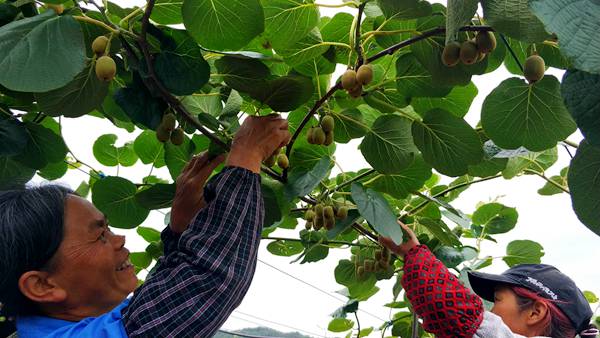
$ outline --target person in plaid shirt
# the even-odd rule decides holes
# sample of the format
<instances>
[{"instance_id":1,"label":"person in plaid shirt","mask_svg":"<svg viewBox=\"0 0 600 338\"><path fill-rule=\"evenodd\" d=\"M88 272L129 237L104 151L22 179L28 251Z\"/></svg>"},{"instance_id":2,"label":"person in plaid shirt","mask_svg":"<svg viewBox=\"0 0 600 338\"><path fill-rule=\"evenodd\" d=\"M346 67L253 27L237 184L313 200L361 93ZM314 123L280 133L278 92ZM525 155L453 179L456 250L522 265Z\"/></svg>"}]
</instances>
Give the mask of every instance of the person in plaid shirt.
<instances>
[{"instance_id":1,"label":"person in plaid shirt","mask_svg":"<svg viewBox=\"0 0 600 338\"><path fill-rule=\"evenodd\" d=\"M275 115L265 117L248 117L237 132L223 170L204 185L215 167L225 160L222 156L210 161L206 154L193 158L179 176L171 213L171 223L161 234L165 250L155 270L141 286L137 287L137 278L129 260L124 237L112 234L103 214L88 201L59 186L52 185L0 193L0 252L3 256L0 265L0 315L16 320L17 336L25 337L211 337L240 303L249 288L255 269L264 216L264 209L259 176L261 162L290 140L287 121ZM5 328L14 322L0 323Z\"/></svg>"}]
</instances>

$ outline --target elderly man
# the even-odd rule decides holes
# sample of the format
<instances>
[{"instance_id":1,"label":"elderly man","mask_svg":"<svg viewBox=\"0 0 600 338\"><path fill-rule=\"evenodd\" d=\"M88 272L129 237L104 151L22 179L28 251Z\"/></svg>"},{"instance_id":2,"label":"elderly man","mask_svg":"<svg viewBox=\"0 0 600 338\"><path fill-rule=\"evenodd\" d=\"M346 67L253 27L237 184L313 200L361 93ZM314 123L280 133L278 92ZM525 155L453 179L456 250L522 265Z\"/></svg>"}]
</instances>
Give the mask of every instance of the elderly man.
<instances>
[{"instance_id":1,"label":"elderly man","mask_svg":"<svg viewBox=\"0 0 600 338\"><path fill-rule=\"evenodd\" d=\"M210 161L206 155L192 158L177 180L177 189L172 208L170 225L161 234L165 252L155 271L140 287L124 246L126 238L112 233L103 214L88 201L59 186L50 185L17 191L8 191L0 194L0 299L3 304L0 316L16 318L17 335L22 337L211 337L241 301L248 289L254 273L264 213L259 174L261 162L290 140L287 121L275 115L264 117L248 117L236 134L224 169L202 189L214 168L223 161L223 156Z\"/></svg>"}]
</instances>

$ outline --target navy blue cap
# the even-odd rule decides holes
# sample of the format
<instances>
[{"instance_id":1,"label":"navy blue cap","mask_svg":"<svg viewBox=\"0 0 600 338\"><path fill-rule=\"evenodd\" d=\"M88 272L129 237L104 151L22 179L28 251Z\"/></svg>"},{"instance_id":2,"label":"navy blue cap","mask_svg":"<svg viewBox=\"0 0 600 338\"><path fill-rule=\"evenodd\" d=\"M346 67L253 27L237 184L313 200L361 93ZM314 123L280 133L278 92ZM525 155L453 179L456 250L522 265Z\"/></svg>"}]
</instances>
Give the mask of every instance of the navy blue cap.
<instances>
[{"instance_id":1,"label":"navy blue cap","mask_svg":"<svg viewBox=\"0 0 600 338\"><path fill-rule=\"evenodd\" d=\"M578 333L588 328L593 313L589 304L582 292L576 285L573 280L552 266L544 264L522 264L513 267L499 275L485 273L472 271L468 272L469 281L474 292L484 299L493 302L495 287L499 285L510 285L519 286L535 292L542 297L552 300L555 305L569 318Z\"/></svg>"}]
</instances>

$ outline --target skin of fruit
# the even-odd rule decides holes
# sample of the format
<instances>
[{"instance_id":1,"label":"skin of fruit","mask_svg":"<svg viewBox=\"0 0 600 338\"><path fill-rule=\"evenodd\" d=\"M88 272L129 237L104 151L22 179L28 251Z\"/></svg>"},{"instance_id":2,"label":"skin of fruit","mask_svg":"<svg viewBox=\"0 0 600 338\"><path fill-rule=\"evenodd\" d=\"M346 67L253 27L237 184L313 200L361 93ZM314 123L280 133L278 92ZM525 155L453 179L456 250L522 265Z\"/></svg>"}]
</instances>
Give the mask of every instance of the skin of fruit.
<instances>
[{"instance_id":1,"label":"skin of fruit","mask_svg":"<svg viewBox=\"0 0 600 338\"><path fill-rule=\"evenodd\" d=\"M335 220L332 218L325 218L325 228L328 230L332 230L334 228L335 224Z\"/></svg>"},{"instance_id":2,"label":"skin of fruit","mask_svg":"<svg viewBox=\"0 0 600 338\"><path fill-rule=\"evenodd\" d=\"M318 215L315 219L313 226L315 230L319 230L323 227L324 223L324 219L322 217L318 217Z\"/></svg>"},{"instance_id":3,"label":"skin of fruit","mask_svg":"<svg viewBox=\"0 0 600 338\"><path fill-rule=\"evenodd\" d=\"M95 53L100 55L104 54L107 45L109 41L107 37L103 36L99 36L94 39L94 40L92 44L92 49Z\"/></svg>"},{"instance_id":4,"label":"skin of fruit","mask_svg":"<svg viewBox=\"0 0 600 338\"><path fill-rule=\"evenodd\" d=\"M167 142L170 138L171 131L170 133L170 131L163 128L162 127L160 124L156 131L156 135L158 140L163 143Z\"/></svg>"},{"instance_id":5,"label":"skin of fruit","mask_svg":"<svg viewBox=\"0 0 600 338\"><path fill-rule=\"evenodd\" d=\"M480 62L484 60L486 56L486 54L481 52L479 52L477 61L475 62Z\"/></svg>"},{"instance_id":6,"label":"skin of fruit","mask_svg":"<svg viewBox=\"0 0 600 338\"><path fill-rule=\"evenodd\" d=\"M375 266L375 262L373 260L369 259L365 259L364 262L364 268L365 272L370 272L374 271Z\"/></svg>"},{"instance_id":7,"label":"skin of fruit","mask_svg":"<svg viewBox=\"0 0 600 338\"><path fill-rule=\"evenodd\" d=\"M542 57L538 55L530 55L526 60L524 66L524 75L526 79L527 79L529 83L534 83L542 79L544 75L545 69L545 63Z\"/></svg>"},{"instance_id":8,"label":"skin of fruit","mask_svg":"<svg viewBox=\"0 0 600 338\"><path fill-rule=\"evenodd\" d=\"M342 206L337 210L337 214L336 215L338 219L346 219L348 215L348 208L344 206Z\"/></svg>"},{"instance_id":9,"label":"skin of fruit","mask_svg":"<svg viewBox=\"0 0 600 338\"><path fill-rule=\"evenodd\" d=\"M348 89L348 94L353 98L357 98L361 96L362 94L362 86L359 84L353 88L349 90Z\"/></svg>"},{"instance_id":10,"label":"skin of fruit","mask_svg":"<svg viewBox=\"0 0 600 338\"><path fill-rule=\"evenodd\" d=\"M374 256L376 260L381 260L382 256L382 251L380 250L376 250Z\"/></svg>"},{"instance_id":11,"label":"skin of fruit","mask_svg":"<svg viewBox=\"0 0 600 338\"><path fill-rule=\"evenodd\" d=\"M327 206L323 208L323 214L325 219L334 219L334 211L332 206Z\"/></svg>"},{"instance_id":12,"label":"skin of fruit","mask_svg":"<svg viewBox=\"0 0 600 338\"><path fill-rule=\"evenodd\" d=\"M267 158L264 162L264 163L267 167L271 167L275 165L277 157L275 155L271 155L271 156Z\"/></svg>"},{"instance_id":13,"label":"skin of fruit","mask_svg":"<svg viewBox=\"0 0 600 338\"><path fill-rule=\"evenodd\" d=\"M176 123L176 118L175 114L171 113L167 113L169 114L165 114L162 119L163 128L164 128L171 131L175 129Z\"/></svg>"},{"instance_id":14,"label":"skin of fruit","mask_svg":"<svg viewBox=\"0 0 600 338\"><path fill-rule=\"evenodd\" d=\"M96 74L99 80L109 82L113 79L116 74L116 65L114 61L111 57L107 56L102 56L97 59L95 69Z\"/></svg>"},{"instance_id":15,"label":"skin of fruit","mask_svg":"<svg viewBox=\"0 0 600 338\"><path fill-rule=\"evenodd\" d=\"M313 132L313 139L315 143L316 144L320 145L324 144L324 143L326 139L326 135L322 128L318 127L316 127Z\"/></svg>"},{"instance_id":16,"label":"skin of fruit","mask_svg":"<svg viewBox=\"0 0 600 338\"><path fill-rule=\"evenodd\" d=\"M460 59L460 52L461 46L459 42L455 41L453 41L446 45L443 50L442 57L442 61L446 66L451 67L455 66L459 63Z\"/></svg>"},{"instance_id":17,"label":"skin of fruit","mask_svg":"<svg viewBox=\"0 0 600 338\"><path fill-rule=\"evenodd\" d=\"M277 163L279 167L283 169L287 169L289 166L289 162L288 157L284 154L279 154L277 158Z\"/></svg>"},{"instance_id":18,"label":"skin of fruit","mask_svg":"<svg viewBox=\"0 0 600 338\"><path fill-rule=\"evenodd\" d=\"M184 141L184 132L181 128L177 128L173 130L170 137L171 142L175 145L181 145Z\"/></svg>"},{"instance_id":19,"label":"skin of fruit","mask_svg":"<svg viewBox=\"0 0 600 338\"><path fill-rule=\"evenodd\" d=\"M367 85L368 84L372 81L373 77L373 70L371 65L365 64L360 66L356 74L357 74L356 77L357 81L363 85Z\"/></svg>"},{"instance_id":20,"label":"skin of fruit","mask_svg":"<svg viewBox=\"0 0 600 338\"><path fill-rule=\"evenodd\" d=\"M365 272L364 266L359 266L356 271L358 277L360 278L364 276Z\"/></svg>"},{"instance_id":21,"label":"skin of fruit","mask_svg":"<svg viewBox=\"0 0 600 338\"><path fill-rule=\"evenodd\" d=\"M307 142L310 144L315 144L314 137L314 129L312 126L307 132Z\"/></svg>"},{"instance_id":22,"label":"skin of fruit","mask_svg":"<svg viewBox=\"0 0 600 338\"><path fill-rule=\"evenodd\" d=\"M484 32L480 32L476 35L475 42L479 51L485 54L489 53L495 50L497 44L496 39L493 33L488 31Z\"/></svg>"},{"instance_id":23,"label":"skin of fruit","mask_svg":"<svg viewBox=\"0 0 600 338\"><path fill-rule=\"evenodd\" d=\"M461 44L460 53L460 59L462 63L466 65L470 65L476 62L479 55L475 42L471 41L472 40L467 40Z\"/></svg>"},{"instance_id":24,"label":"skin of fruit","mask_svg":"<svg viewBox=\"0 0 600 338\"><path fill-rule=\"evenodd\" d=\"M323 145L328 146L332 144L334 140L334 135L333 131L332 131L325 134L326 137L324 142Z\"/></svg>"},{"instance_id":25,"label":"skin of fruit","mask_svg":"<svg viewBox=\"0 0 600 338\"><path fill-rule=\"evenodd\" d=\"M313 225L313 223L311 222L306 222L305 225L305 229L307 230L311 230L311 229Z\"/></svg>"},{"instance_id":26,"label":"skin of fruit","mask_svg":"<svg viewBox=\"0 0 600 338\"><path fill-rule=\"evenodd\" d=\"M356 79L357 74L354 70L350 69L348 69L342 76L341 83L342 81L342 86L345 90L349 90L355 87L357 83L357 77Z\"/></svg>"},{"instance_id":27,"label":"skin of fruit","mask_svg":"<svg viewBox=\"0 0 600 338\"><path fill-rule=\"evenodd\" d=\"M314 220L315 216L315 212L312 210L307 210L305 214L305 220L312 222Z\"/></svg>"},{"instance_id":28,"label":"skin of fruit","mask_svg":"<svg viewBox=\"0 0 600 338\"><path fill-rule=\"evenodd\" d=\"M323 117L321 121L321 127L325 133L326 133L330 132L334 130L335 122L333 117L329 115L327 115Z\"/></svg>"},{"instance_id":29,"label":"skin of fruit","mask_svg":"<svg viewBox=\"0 0 600 338\"><path fill-rule=\"evenodd\" d=\"M316 206L315 204L314 210L316 217L324 218L323 217L324 210L324 206L321 204L317 204Z\"/></svg>"}]
</instances>

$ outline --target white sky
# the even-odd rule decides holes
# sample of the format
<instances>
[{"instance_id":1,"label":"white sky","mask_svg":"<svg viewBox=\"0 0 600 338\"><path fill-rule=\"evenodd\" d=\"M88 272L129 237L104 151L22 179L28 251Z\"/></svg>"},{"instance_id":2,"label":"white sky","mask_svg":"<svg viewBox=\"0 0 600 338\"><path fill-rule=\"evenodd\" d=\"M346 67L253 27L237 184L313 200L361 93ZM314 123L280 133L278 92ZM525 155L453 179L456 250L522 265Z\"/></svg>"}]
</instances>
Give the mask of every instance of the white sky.
<instances>
[{"instance_id":1,"label":"white sky","mask_svg":"<svg viewBox=\"0 0 600 338\"><path fill-rule=\"evenodd\" d=\"M554 265L573 278L581 289L600 293L600 271L594 258L600 257L600 239L579 222L572 209L569 195L563 194L547 197L538 195L536 190L546 183L539 177L525 176L508 180L498 179L474 185L453 202L454 206L469 214L473 212L478 202L496 199L507 206L518 207L519 221L515 229L508 234L495 236L499 243L485 243L482 248L483 255L502 256L508 243L516 239L532 239L542 244L546 253L541 262ZM327 327L332 312L339 307L342 303L259 262L252 286L244 301L224 325L225 329L232 330L256 326L254 323L284 331L292 330L274 323L282 323L315 335L325 337L341 337L345 335L328 332ZM63 132L65 140L78 158L109 175L116 175L116 168L103 167L95 159L91 151L94 141L102 134L113 133L119 136L117 145L134 140L140 130L131 134L116 128L108 121L86 116L78 119L63 119ZM284 258L271 255L266 249L267 242L261 243L259 259L324 290L332 293L343 288L335 282L333 271L339 259L349 258L349 250L331 250L327 260L309 264L289 264L294 258ZM472 125L478 123L482 101L501 81L511 76L502 66L498 71L482 76L476 76L472 79L480 91L465 119ZM388 308L382 306L392 299L391 287L394 281L384 281L377 283L381 290L368 301L360 304L359 308L384 319L389 319L391 314ZM345 145L338 144L336 156L344 171L355 171L369 166L358 154L358 140ZM148 174L150 167L139 162L133 168L120 168L120 175L136 182ZM127 235L127 246L132 252L144 250L146 243L132 230L116 230ZM80 182L89 178L84 173L71 169L61 181L76 189ZM568 164L569 158L564 149L559 148L560 160L548 171L548 176L556 174ZM163 229L163 215L152 211L143 226L153 227L159 230ZM382 321L362 312L358 312L362 329L370 326L379 327ZM497 260L493 265L483 271L499 273L508 268L501 260ZM278 230L272 235L287 237L298 237L298 230ZM154 169L152 174L171 179L166 168ZM321 15L333 16L339 9L321 8ZM117 1L122 5L140 4L140 0ZM319 3L338 4L342 0L320 0ZM571 136L570 140L578 142L582 137L578 133ZM548 72L560 78L562 72L552 69ZM268 322L252 317L247 314L272 321ZM374 331L371 336L381 336L380 332ZM343 9L354 14L355 10ZM339 295L334 295L339 299L344 299Z\"/></svg>"}]
</instances>

